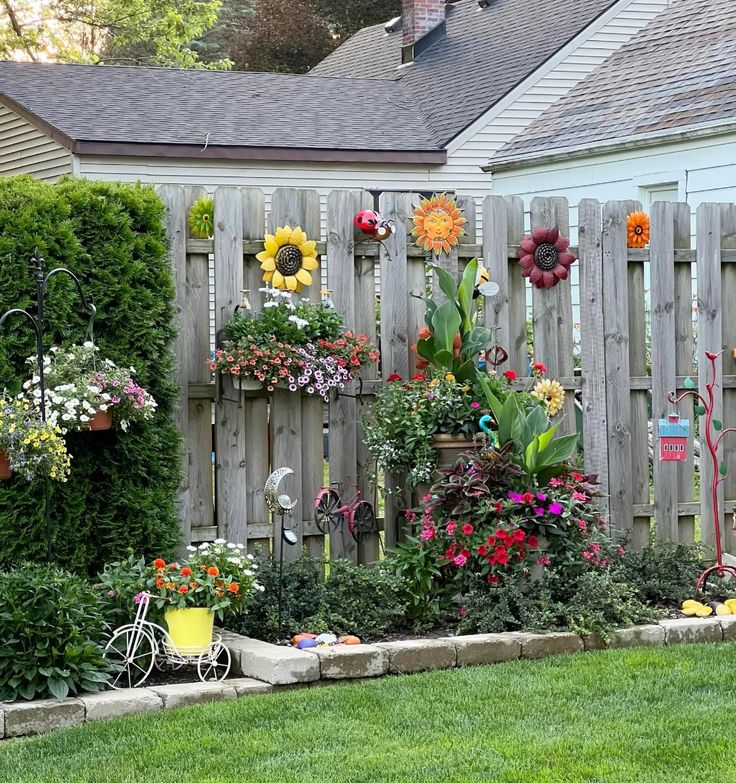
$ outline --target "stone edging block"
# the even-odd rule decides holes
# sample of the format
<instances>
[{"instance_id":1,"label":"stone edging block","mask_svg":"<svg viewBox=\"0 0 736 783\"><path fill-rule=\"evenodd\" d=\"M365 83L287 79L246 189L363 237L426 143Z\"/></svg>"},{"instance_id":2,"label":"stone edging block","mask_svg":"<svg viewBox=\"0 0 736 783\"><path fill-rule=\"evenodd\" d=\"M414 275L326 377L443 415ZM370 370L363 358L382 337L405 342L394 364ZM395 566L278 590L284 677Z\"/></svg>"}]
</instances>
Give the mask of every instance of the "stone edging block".
<instances>
[{"instance_id":1,"label":"stone edging block","mask_svg":"<svg viewBox=\"0 0 736 783\"><path fill-rule=\"evenodd\" d=\"M322 679L352 679L384 676L389 671L389 652L380 646L362 644L353 646L340 646L321 648L311 648L304 651L298 651L300 655L306 655L318 664Z\"/></svg>"},{"instance_id":2,"label":"stone edging block","mask_svg":"<svg viewBox=\"0 0 736 783\"><path fill-rule=\"evenodd\" d=\"M708 617L710 618L691 618L663 620L658 624L665 630L665 644L669 645L680 644L689 644L715 642L721 642L723 638L723 630L718 618Z\"/></svg>"},{"instance_id":3,"label":"stone edging block","mask_svg":"<svg viewBox=\"0 0 736 783\"><path fill-rule=\"evenodd\" d=\"M164 703L160 697L153 689L145 688L134 689L112 690L88 694L84 694L79 697L85 708L85 722L91 721L159 711L164 708Z\"/></svg>"},{"instance_id":4,"label":"stone edging block","mask_svg":"<svg viewBox=\"0 0 736 783\"><path fill-rule=\"evenodd\" d=\"M46 733L54 729L64 727L82 724L85 720L85 705L79 698L70 698L62 701L48 700L0 704L0 708L4 711L4 734L7 738Z\"/></svg>"},{"instance_id":5,"label":"stone edging block","mask_svg":"<svg viewBox=\"0 0 736 783\"><path fill-rule=\"evenodd\" d=\"M552 633L529 634L523 633L519 635L522 647L521 654L522 659L539 659L555 655L572 654L585 651L583 641L576 633L554 632Z\"/></svg>"},{"instance_id":6,"label":"stone edging block","mask_svg":"<svg viewBox=\"0 0 736 783\"><path fill-rule=\"evenodd\" d=\"M485 634L468 635L442 638L454 644L457 658L456 663L457 667L492 664L514 660L521 658L522 640L508 633L489 633Z\"/></svg>"},{"instance_id":7,"label":"stone edging block","mask_svg":"<svg viewBox=\"0 0 736 783\"><path fill-rule=\"evenodd\" d=\"M447 669L455 667L457 662L456 646L450 638L443 639L407 640L383 643L375 645L389 653L389 673L406 674L422 671Z\"/></svg>"},{"instance_id":8,"label":"stone edging block","mask_svg":"<svg viewBox=\"0 0 736 783\"><path fill-rule=\"evenodd\" d=\"M237 689L227 681L221 682L202 682L175 684L160 686L151 686L150 688L163 703L165 709L238 698Z\"/></svg>"},{"instance_id":9,"label":"stone edging block","mask_svg":"<svg viewBox=\"0 0 736 783\"><path fill-rule=\"evenodd\" d=\"M316 680L320 678L320 666L318 660L302 651L288 647L275 645L230 633L223 633L223 641L231 653L234 672L243 676L263 681L273 685L288 685Z\"/></svg>"}]
</instances>

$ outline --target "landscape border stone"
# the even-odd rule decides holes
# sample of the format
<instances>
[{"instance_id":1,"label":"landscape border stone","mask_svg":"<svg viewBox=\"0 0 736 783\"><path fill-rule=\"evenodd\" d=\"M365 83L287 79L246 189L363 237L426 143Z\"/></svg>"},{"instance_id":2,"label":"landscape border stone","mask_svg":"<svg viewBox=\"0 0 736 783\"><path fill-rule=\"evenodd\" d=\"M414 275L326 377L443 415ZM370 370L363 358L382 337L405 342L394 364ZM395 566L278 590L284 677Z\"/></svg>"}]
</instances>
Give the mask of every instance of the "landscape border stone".
<instances>
[{"instance_id":1,"label":"landscape border stone","mask_svg":"<svg viewBox=\"0 0 736 783\"><path fill-rule=\"evenodd\" d=\"M219 683L187 683L103 692L62 700L41 700L29 702L0 703L0 739L21 737L97 720L152 712L197 704L293 689L356 682L389 674L402 675L422 671L448 669L614 648L736 641L736 617L665 619L657 623L613 630L608 641L595 634L583 638L573 633L539 633L509 632L384 642L373 645L341 646L300 651L289 647L275 645L226 632L222 636L233 657L233 672L241 676Z\"/></svg>"}]
</instances>

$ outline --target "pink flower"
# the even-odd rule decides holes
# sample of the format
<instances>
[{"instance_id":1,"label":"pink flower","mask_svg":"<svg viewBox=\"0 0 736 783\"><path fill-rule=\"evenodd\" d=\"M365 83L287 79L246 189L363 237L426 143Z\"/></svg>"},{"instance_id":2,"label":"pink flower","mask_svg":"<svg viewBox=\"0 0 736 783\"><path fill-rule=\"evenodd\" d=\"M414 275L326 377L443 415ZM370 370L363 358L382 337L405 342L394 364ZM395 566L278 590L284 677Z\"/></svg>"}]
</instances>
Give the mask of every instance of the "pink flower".
<instances>
[{"instance_id":1,"label":"pink flower","mask_svg":"<svg viewBox=\"0 0 736 783\"><path fill-rule=\"evenodd\" d=\"M587 550L582 553L583 558L587 560L591 560L593 556L593 554L589 551Z\"/></svg>"},{"instance_id":2,"label":"pink flower","mask_svg":"<svg viewBox=\"0 0 736 783\"><path fill-rule=\"evenodd\" d=\"M551 559L548 555L544 555L537 558L536 563L539 566L547 566L551 564Z\"/></svg>"},{"instance_id":3,"label":"pink flower","mask_svg":"<svg viewBox=\"0 0 736 783\"><path fill-rule=\"evenodd\" d=\"M551 478L549 481L549 485L553 487L559 487L564 485L564 481L562 479L558 478Z\"/></svg>"},{"instance_id":4,"label":"pink flower","mask_svg":"<svg viewBox=\"0 0 736 783\"><path fill-rule=\"evenodd\" d=\"M561 515L563 512L563 507L560 503L557 502L550 504L548 509L549 513L555 515Z\"/></svg>"},{"instance_id":5,"label":"pink flower","mask_svg":"<svg viewBox=\"0 0 736 783\"><path fill-rule=\"evenodd\" d=\"M426 527L421 531L420 537L423 541L427 541L431 540L435 538L436 532L433 527Z\"/></svg>"},{"instance_id":6,"label":"pink flower","mask_svg":"<svg viewBox=\"0 0 736 783\"><path fill-rule=\"evenodd\" d=\"M463 618L467 616L468 612L468 611L465 607L461 607L458 611L458 615Z\"/></svg>"},{"instance_id":7,"label":"pink flower","mask_svg":"<svg viewBox=\"0 0 736 783\"><path fill-rule=\"evenodd\" d=\"M137 604L135 605L140 604L144 597L144 593L142 592L137 593L134 598L134 603Z\"/></svg>"},{"instance_id":8,"label":"pink flower","mask_svg":"<svg viewBox=\"0 0 736 783\"><path fill-rule=\"evenodd\" d=\"M577 524L580 529L584 531L587 530L587 523L582 519L577 519Z\"/></svg>"},{"instance_id":9,"label":"pink flower","mask_svg":"<svg viewBox=\"0 0 736 783\"><path fill-rule=\"evenodd\" d=\"M457 524L456 522L452 521L451 521L447 524L446 531L447 535L451 536L454 535Z\"/></svg>"},{"instance_id":10,"label":"pink flower","mask_svg":"<svg viewBox=\"0 0 736 783\"><path fill-rule=\"evenodd\" d=\"M476 409L480 408L480 403L476 402L478 401L475 401L471 402L471 408Z\"/></svg>"},{"instance_id":11,"label":"pink flower","mask_svg":"<svg viewBox=\"0 0 736 783\"><path fill-rule=\"evenodd\" d=\"M467 523L462 526L462 531L465 536L469 536L474 532L474 528L472 524L468 523Z\"/></svg>"},{"instance_id":12,"label":"pink flower","mask_svg":"<svg viewBox=\"0 0 736 783\"><path fill-rule=\"evenodd\" d=\"M467 561L467 556L460 554L454 557L453 562L456 566L461 567L465 565Z\"/></svg>"},{"instance_id":13,"label":"pink flower","mask_svg":"<svg viewBox=\"0 0 736 783\"><path fill-rule=\"evenodd\" d=\"M576 491L572 493L572 499L578 501L582 502L586 502L588 498L586 494L579 492Z\"/></svg>"}]
</instances>

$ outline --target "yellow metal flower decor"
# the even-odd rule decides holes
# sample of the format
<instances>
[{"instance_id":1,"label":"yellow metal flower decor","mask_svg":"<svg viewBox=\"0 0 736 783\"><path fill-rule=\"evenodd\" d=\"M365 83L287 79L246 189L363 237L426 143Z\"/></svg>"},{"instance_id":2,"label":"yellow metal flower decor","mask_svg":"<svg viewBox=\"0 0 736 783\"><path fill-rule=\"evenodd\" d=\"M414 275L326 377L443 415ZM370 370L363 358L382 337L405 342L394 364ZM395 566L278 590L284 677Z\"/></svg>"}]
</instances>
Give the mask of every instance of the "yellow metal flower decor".
<instances>
[{"instance_id":1,"label":"yellow metal flower decor","mask_svg":"<svg viewBox=\"0 0 736 783\"><path fill-rule=\"evenodd\" d=\"M300 292L304 286L312 285L313 279L310 273L319 267L316 255L316 242L308 240L306 233L299 226L293 229L289 226L278 227L275 234L267 234L264 241L264 250L256 256L264 272L263 280L278 289Z\"/></svg>"},{"instance_id":2,"label":"yellow metal flower decor","mask_svg":"<svg viewBox=\"0 0 736 783\"><path fill-rule=\"evenodd\" d=\"M416 244L425 251L431 251L435 254L450 253L453 247L457 246L464 233L464 226L467 222L455 199L443 193L434 195L428 199L423 199L415 209L412 219L414 226L412 233L416 239Z\"/></svg>"},{"instance_id":3,"label":"yellow metal flower decor","mask_svg":"<svg viewBox=\"0 0 736 783\"><path fill-rule=\"evenodd\" d=\"M552 417L556 415L562 410L565 397L565 392L558 380L543 379L536 383L531 393L545 405L548 414Z\"/></svg>"}]
</instances>

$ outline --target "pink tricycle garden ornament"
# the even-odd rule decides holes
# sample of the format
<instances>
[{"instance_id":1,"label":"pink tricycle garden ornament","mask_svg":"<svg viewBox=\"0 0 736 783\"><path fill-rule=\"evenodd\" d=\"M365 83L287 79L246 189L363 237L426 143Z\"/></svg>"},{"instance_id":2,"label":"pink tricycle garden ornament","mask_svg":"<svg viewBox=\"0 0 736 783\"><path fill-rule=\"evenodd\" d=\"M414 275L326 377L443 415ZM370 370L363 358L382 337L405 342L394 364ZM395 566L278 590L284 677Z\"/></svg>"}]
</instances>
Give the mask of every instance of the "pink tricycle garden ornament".
<instances>
[{"instance_id":1,"label":"pink tricycle garden ornament","mask_svg":"<svg viewBox=\"0 0 736 783\"><path fill-rule=\"evenodd\" d=\"M676 406L687 397L691 397L696 401L695 410L697 415L706 417L703 429L710 458L712 463L713 477L711 484L711 499L716 548L716 564L703 572L697 582L696 589L701 591L712 574L723 576L727 573L736 578L736 568L723 563L723 556L720 527L721 513L718 491L719 484L724 481L728 473L728 468L725 462L719 462L717 451L723 438L727 433L736 432L736 427L723 428L722 422L713 418L714 410L714 395L713 391L716 386L716 362L723 352L715 353L706 350L705 355L710 365L710 378L706 384L706 399L696 390L694 381L688 377L684 383L686 390L678 397L674 391L668 395L668 400Z\"/></svg>"}]
</instances>

